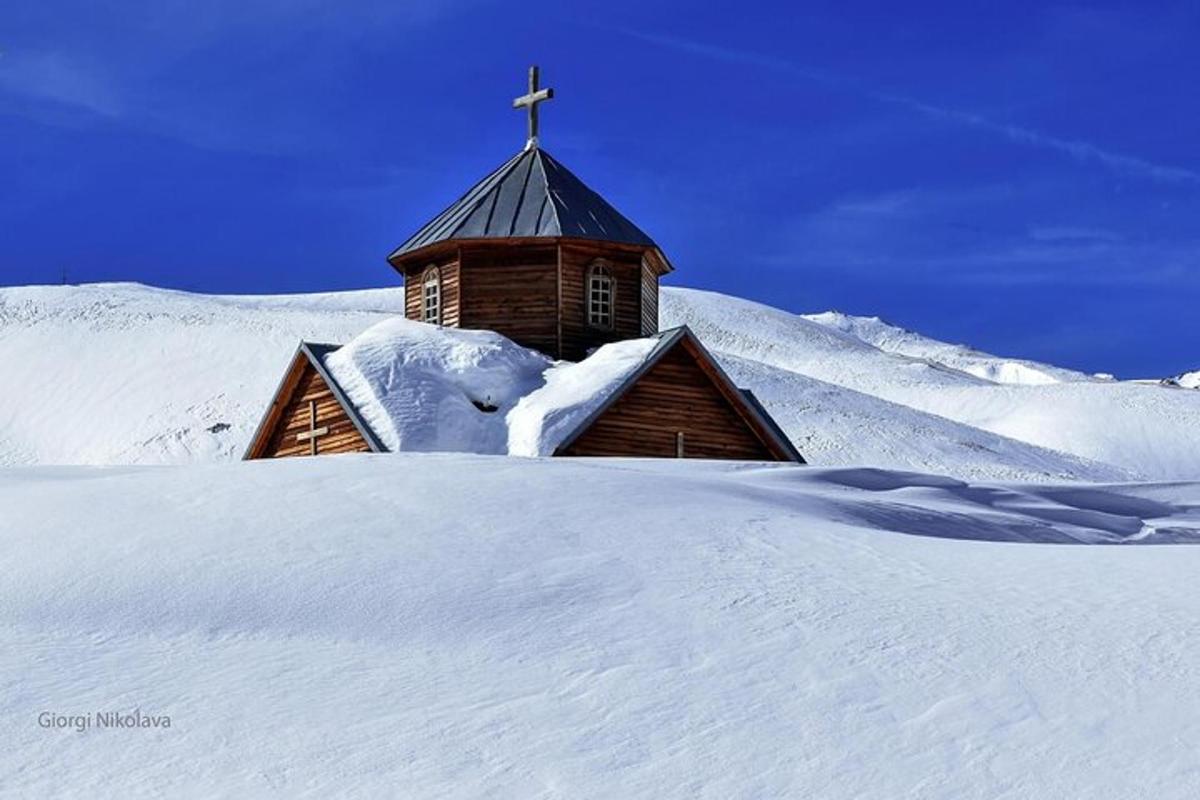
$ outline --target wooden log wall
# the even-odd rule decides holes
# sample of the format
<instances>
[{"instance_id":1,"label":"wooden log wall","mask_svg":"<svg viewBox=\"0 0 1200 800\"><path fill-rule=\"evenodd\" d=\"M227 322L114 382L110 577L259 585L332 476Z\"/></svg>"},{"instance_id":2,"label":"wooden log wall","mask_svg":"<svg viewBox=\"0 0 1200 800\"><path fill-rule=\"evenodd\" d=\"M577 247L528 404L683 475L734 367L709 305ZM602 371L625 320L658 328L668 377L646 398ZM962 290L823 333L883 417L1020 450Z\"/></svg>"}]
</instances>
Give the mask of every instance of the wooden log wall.
<instances>
[{"instance_id":1,"label":"wooden log wall","mask_svg":"<svg viewBox=\"0 0 1200 800\"><path fill-rule=\"evenodd\" d=\"M681 443L683 457L694 458L760 460L773 461L778 459L683 346L678 346L668 353L560 455L573 456L676 457Z\"/></svg>"},{"instance_id":2,"label":"wooden log wall","mask_svg":"<svg viewBox=\"0 0 1200 800\"><path fill-rule=\"evenodd\" d=\"M643 259L641 267L641 296L641 336L649 336L659 331L658 308L659 277L656 270L647 260Z\"/></svg>"},{"instance_id":3,"label":"wooden log wall","mask_svg":"<svg viewBox=\"0 0 1200 800\"><path fill-rule=\"evenodd\" d=\"M328 427L328 433L317 439L317 454L326 454L370 451L369 446L335 398L329 388L310 363L306 360L289 399L276 419L274 429L260 458L275 458L311 455L310 441L297 441L297 435L310 430L310 402L315 401L317 414L316 427Z\"/></svg>"},{"instance_id":4,"label":"wooden log wall","mask_svg":"<svg viewBox=\"0 0 1200 800\"><path fill-rule=\"evenodd\" d=\"M609 342L649 335L658 331L658 277L663 264L640 247L575 239L528 239L467 240L412 256L394 264L404 274L406 317L421 321L423 313L423 273L431 263L440 266L442 278L443 325L494 330L527 347L535 348L553 357L580 361L590 349ZM615 281L613 329L603 329L588 325L585 281L589 269L598 259L606 262Z\"/></svg>"},{"instance_id":5,"label":"wooden log wall","mask_svg":"<svg viewBox=\"0 0 1200 800\"><path fill-rule=\"evenodd\" d=\"M605 343L642 336L642 259L640 254L607 247L602 243L589 243L565 242L560 245L561 251L562 294L561 305L562 343L562 358L577 361L585 357L588 350ZM591 327L587 322L586 281L589 268L598 260L604 260L615 280L614 297L614 324L612 330Z\"/></svg>"},{"instance_id":6,"label":"wooden log wall","mask_svg":"<svg viewBox=\"0 0 1200 800\"><path fill-rule=\"evenodd\" d=\"M558 349L558 311L557 248L553 243L527 246L500 246L485 244L462 248L460 265L461 309L458 323L465 328L494 330L520 344L556 356Z\"/></svg>"}]
</instances>

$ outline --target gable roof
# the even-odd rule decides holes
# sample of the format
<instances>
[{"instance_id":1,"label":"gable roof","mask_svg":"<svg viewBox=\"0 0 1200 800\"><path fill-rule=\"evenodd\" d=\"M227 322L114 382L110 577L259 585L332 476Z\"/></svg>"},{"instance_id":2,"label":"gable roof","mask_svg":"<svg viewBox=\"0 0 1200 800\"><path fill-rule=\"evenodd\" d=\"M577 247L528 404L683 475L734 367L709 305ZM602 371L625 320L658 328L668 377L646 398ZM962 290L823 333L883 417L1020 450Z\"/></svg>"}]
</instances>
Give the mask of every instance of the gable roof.
<instances>
[{"instance_id":1,"label":"gable roof","mask_svg":"<svg viewBox=\"0 0 1200 800\"><path fill-rule=\"evenodd\" d=\"M557 443L551 442L541 454L561 455L669 353L679 346L685 347L728 402L769 450L779 459L804 464L805 460L788 438L750 391L738 388L686 324L641 340L628 340L607 347L653 340L653 344L628 371L615 376L610 385L591 389L601 401L569 429L555 436ZM290 400L305 366L311 365L362 437L371 452L389 452L388 446L384 444L326 366L325 359L342 347L335 345L301 342L277 390L244 455L244 459L257 458L262 454L284 408ZM569 367L576 370L588 364L586 359Z\"/></svg>"},{"instance_id":2,"label":"gable roof","mask_svg":"<svg viewBox=\"0 0 1200 800\"><path fill-rule=\"evenodd\" d=\"M639 366L628 374L610 393L607 398L580 422L561 442L555 450L555 455L562 454L573 444L606 412L645 375L678 345L687 346L701 363L702 367L733 407L752 428L768 448L784 459L801 464L807 463L787 436L750 391L738 387L686 324L657 334L658 341Z\"/></svg>"},{"instance_id":3,"label":"gable roof","mask_svg":"<svg viewBox=\"0 0 1200 800\"><path fill-rule=\"evenodd\" d=\"M243 456L243 460L253 459L260 455L282 411L290 399L304 366L311 365L329 389L333 397L351 421L372 452L387 452L378 437L361 416L356 408L345 395L338 383L328 371L324 362L326 356L340 349L340 345L316 343L301 341L280 383L272 397L272 401L256 429Z\"/></svg>"},{"instance_id":4,"label":"gable roof","mask_svg":"<svg viewBox=\"0 0 1200 800\"><path fill-rule=\"evenodd\" d=\"M433 244L449 240L489 238L571 237L658 248L653 240L542 148L532 147L518 153L475 185L453 204L415 233L388 256L390 260Z\"/></svg>"}]
</instances>

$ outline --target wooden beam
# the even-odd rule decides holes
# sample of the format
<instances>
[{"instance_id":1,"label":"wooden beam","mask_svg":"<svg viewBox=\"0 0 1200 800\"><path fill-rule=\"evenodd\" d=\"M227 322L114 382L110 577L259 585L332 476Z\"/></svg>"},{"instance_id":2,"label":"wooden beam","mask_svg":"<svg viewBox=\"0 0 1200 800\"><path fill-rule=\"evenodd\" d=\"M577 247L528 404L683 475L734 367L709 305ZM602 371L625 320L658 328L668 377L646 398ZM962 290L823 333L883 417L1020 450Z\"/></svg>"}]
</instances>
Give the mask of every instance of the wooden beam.
<instances>
[{"instance_id":1,"label":"wooden beam","mask_svg":"<svg viewBox=\"0 0 1200 800\"><path fill-rule=\"evenodd\" d=\"M295 438L297 442L302 442L328 435L330 430L326 425L321 427L297 433Z\"/></svg>"},{"instance_id":2,"label":"wooden beam","mask_svg":"<svg viewBox=\"0 0 1200 800\"><path fill-rule=\"evenodd\" d=\"M563 270L562 247L560 242L556 247L557 260L556 265L556 349L555 358L563 359Z\"/></svg>"}]
</instances>

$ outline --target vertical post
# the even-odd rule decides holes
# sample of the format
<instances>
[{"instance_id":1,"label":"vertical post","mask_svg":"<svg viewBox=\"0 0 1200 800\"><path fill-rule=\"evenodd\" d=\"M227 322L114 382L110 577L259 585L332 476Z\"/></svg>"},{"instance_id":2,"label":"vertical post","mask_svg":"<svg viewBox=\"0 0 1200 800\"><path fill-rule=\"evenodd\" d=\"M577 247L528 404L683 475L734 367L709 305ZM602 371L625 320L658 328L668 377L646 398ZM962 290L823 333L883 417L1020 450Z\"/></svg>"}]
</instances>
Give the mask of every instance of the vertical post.
<instances>
[{"instance_id":1,"label":"vertical post","mask_svg":"<svg viewBox=\"0 0 1200 800\"><path fill-rule=\"evenodd\" d=\"M556 249L556 350L555 357L559 359L565 358L563 351L563 268L562 242L558 242Z\"/></svg>"},{"instance_id":2,"label":"vertical post","mask_svg":"<svg viewBox=\"0 0 1200 800\"><path fill-rule=\"evenodd\" d=\"M317 429L317 400L309 400L310 420L310 430L312 434L310 441L310 454L314 456L318 454L318 441L316 433Z\"/></svg>"},{"instance_id":3,"label":"vertical post","mask_svg":"<svg viewBox=\"0 0 1200 800\"><path fill-rule=\"evenodd\" d=\"M675 435L675 458L684 458L684 432L678 431Z\"/></svg>"},{"instance_id":4,"label":"vertical post","mask_svg":"<svg viewBox=\"0 0 1200 800\"><path fill-rule=\"evenodd\" d=\"M538 102L535 100L529 104L528 127L528 140L536 143L538 135ZM530 67L529 72L529 97L534 98L538 90L539 74L539 67L535 65Z\"/></svg>"}]
</instances>

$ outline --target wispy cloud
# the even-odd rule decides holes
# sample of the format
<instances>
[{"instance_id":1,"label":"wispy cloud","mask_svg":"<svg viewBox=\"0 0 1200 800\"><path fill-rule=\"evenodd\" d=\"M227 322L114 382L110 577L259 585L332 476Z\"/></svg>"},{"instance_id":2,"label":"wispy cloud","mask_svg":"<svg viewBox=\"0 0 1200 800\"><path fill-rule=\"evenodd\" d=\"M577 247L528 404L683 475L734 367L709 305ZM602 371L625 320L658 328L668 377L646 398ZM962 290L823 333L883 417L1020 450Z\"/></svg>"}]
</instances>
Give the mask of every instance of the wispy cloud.
<instances>
[{"instance_id":1,"label":"wispy cloud","mask_svg":"<svg viewBox=\"0 0 1200 800\"><path fill-rule=\"evenodd\" d=\"M1052 214L1034 201L1038 192L1013 194L1012 188L1002 185L954 190L912 190L841 199L816 212L800 216L770 254L762 258L763 265L790 270L800 265L822 272L896 284L1004 288L1026 286L1160 288L1193 291L1200 287L1200 241L1191 236L1160 240L1127 237L1103 228L1053 224L1030 226L992 222L979 226L961 223L961 218L991 220L993 206L1017 203Z\"/></svg>"},{"instance_id":2,"label":"wispy cloud","mask_svg":"<svg viewBox=\"0 0 1200 800\"><path fill-rule=\"evenodd\" d=\"M1080 162L1098 164L1123 175L1171 183L1200 183L1200 171L1157 163L1140 157L1114 152L1087 141L1061 138L1026 127L1000 122L979 114L929 103L915 97L878 90L864 85L857 80L800 64L787 59L751 51L715 45L672 36L620 29L621 33L640 40L679 51L727 62L753 65L800 77L827 87L851 92L878 102L905 108L933 119L996 134L1016 143L1060 153Z\"/></svg>"},{"instance_id":3,"label":"wispy cloud","mask_svg":"<svg viewBox=\"0 0 1200 800\"><path fill-rule=\"evenodd\" d=\"M103 78L95 67L86 66L60 52L48 51L0 53L0 88L17 94L53 101L64 105L81 108L106 117L117 116L121 110L121 102L113 86Z\"/></svg>"}]
</instances>

